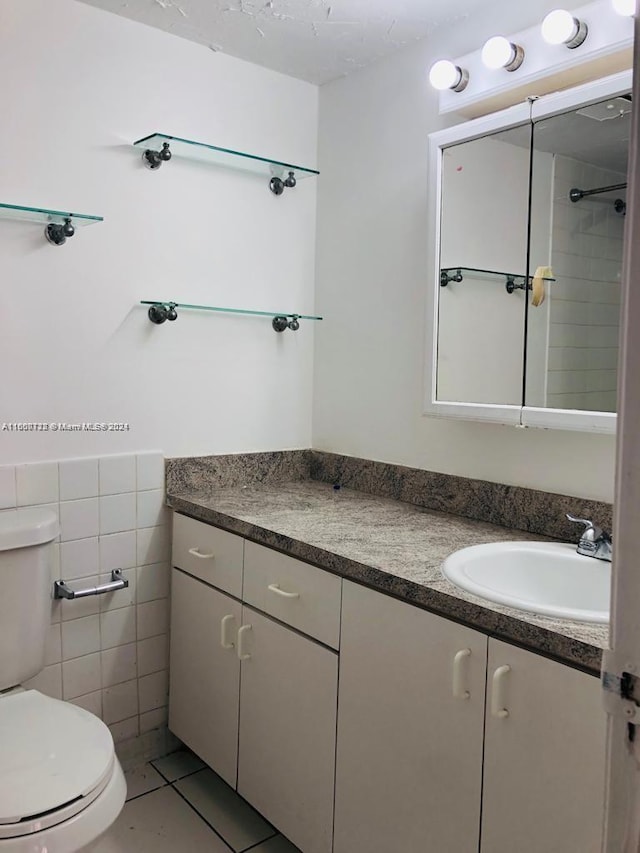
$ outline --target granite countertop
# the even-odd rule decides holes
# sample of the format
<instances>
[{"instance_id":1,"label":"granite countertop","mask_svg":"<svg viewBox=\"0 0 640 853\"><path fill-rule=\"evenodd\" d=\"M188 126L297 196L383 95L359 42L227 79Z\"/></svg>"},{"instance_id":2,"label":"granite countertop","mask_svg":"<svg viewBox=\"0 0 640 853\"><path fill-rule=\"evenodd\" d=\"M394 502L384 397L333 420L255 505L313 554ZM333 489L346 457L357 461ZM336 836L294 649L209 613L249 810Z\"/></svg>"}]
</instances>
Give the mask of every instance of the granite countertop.
<instances>
[{"instance_id":1,"label":"granite countertop","mask_svg":"<svg viewBox=\"0 0 640 853\"><path fill-rule=\"evenodd\" d=\"M543 537L344 488L336 490L330 485L312 480L197 490L170 490L166 500L173 509L240 535L412 603L505 640L511 641L599 675L602 651L608 644L608 626L557 620L515 610L466 593L446 580L439 569L447 555L469 545L512 540L543 541Z\"/></svg>"}]
</instances>

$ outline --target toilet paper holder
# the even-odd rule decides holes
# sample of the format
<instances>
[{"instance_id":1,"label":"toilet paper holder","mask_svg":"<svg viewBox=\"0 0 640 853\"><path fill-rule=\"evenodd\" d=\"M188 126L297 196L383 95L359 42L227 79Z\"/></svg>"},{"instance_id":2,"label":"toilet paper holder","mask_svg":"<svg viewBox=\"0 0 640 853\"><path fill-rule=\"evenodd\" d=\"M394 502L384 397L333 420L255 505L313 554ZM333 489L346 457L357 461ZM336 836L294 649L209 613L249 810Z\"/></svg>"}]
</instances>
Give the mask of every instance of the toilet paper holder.
<instances>
[{"instance_id":1,"label":"toilet paper holder","mask_svg":"<svg viewBox=\"0 0 640 853\"><path fill-rule=\"evenodd\" d=\"M129 580L123 577L121 569L114 569L111 573L111 581L104 584L79 590L74 590L69 587L64 580L56 580L54 583L54 599L66 599L70 600L95 595L99 595L129 587Z\"/></svg>"}]
</instances>

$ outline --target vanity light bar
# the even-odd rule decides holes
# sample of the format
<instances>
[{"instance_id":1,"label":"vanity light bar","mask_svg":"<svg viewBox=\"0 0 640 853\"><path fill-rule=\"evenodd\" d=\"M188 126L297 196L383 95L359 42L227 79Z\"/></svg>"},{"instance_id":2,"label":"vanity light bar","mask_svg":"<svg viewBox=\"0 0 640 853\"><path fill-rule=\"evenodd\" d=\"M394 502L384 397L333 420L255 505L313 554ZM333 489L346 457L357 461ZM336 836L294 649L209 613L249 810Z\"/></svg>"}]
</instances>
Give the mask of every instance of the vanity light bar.
<instances>
[{"instance_id":1,"label":"vanity light bar","mask_svg":"<svg viewBox=\"0 0 640 853\"><path fill-rule=\"evenodd\" d=\"M568 67L614 55L618 58L612 65L610 73L631 67L630 46L633 42L633 22L629 20L636 12L637 0L597 0L571 12L560 7L547 14L541 24L509 37L495 35L487 40L481 50L456 60L441 59L430 68L429 78L431 85L442 94L440 100L441 112L459 109L461 104L491 96L499 91L526 85L554 75ZM517 82L507 83L507 76L498 76L502 71L515 72L524 64L526 58L525 71L514 76ZM568 59L569 52L573 53L579 48L576 59ZM449 91L463 95L452 100ZM546 94L543 90L535 94Z\"/></svg>"}]
</instances>

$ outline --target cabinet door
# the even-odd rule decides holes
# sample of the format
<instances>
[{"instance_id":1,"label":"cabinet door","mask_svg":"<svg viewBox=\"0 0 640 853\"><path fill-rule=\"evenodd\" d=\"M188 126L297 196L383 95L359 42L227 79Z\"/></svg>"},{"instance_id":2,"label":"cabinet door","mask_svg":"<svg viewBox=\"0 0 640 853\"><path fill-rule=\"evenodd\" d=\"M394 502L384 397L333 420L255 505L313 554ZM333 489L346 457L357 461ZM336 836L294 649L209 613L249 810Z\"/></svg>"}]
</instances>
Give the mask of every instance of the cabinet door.
<instances>
[{"instance_id":1,"label":"cabinet door","mask_svg":"<svg viewBox=\"0 0 640 853\"><path fill-rule=\"evenodd\" d=\"M482 750L487 637L413 606L345 581L343 595L338 722L334 853L390 853L478 853L481 792Z\"/></svg>"},{"instance_id":2,"label":"cabinet door","mask_svg":"<svg viewBox=\"0 0 640 853\"><path fill-rule=\"evenodd\" d=\"M237 773L237 749L240 664L236 654L236 635L241 621L241 606L239 602L174 568L172 574L169 728L229 784L235 788Z\"/></svg>"},{"instance_id":3,"label":"cabinet door","mask_svg":"<svg viewBox=\"0 0 640 853\"><path fill-rule=\"evenodd\" d=\"M331 849L333 810L338 660L336 653L243 606L243 626L251 626L241 637L241 653L251 655L242 662L238 780L238 792L305 853L329 853Z\"/></svg>"},{"instance_id":4,"label":"cabinet door","mask_svg":"<svg viewBox=\"0 0 640 853\"><path fill-rule=\"evenodd\" d=\"M490 640L487 693L481 853L600 853L601 840L604 794L605 743L606 718L601 706L599 679L496 640Z\"/></svg>"}]
</instances>

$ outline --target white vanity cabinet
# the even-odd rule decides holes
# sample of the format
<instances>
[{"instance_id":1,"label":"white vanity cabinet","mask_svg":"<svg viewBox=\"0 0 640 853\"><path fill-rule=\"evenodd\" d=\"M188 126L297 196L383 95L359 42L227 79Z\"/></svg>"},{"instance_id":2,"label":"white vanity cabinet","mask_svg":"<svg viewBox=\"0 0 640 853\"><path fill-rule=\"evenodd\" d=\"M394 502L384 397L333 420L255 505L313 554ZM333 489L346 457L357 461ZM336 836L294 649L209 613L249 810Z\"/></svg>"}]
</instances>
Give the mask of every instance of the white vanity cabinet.
<instances>
[{"instance_id":1,"label":"white vanity cabinet","mask_svg":"<svg viewBox=\"0 0 640 853\"><path fill-rule=\"evenodd\" d=\"M473 630L347 581L343 582L343 598L338 725L334 853L388 853L395 850L405 853L477 853L480 815L487 637Z\"/></svg>"},{"instance_id":2,"label":"white vanity cabinet","mask_svg":"<svg viewBox=\"0 0 640 853\"><path fill-rule=\"evenodd\" d=\"M600 852L604 809L606 718L602 708L600 683L597 678L502 642L489 639L482 816L481 853L595 853Z\"/></svg>"},{"instance_id":3,"label":"white vanity cabinet","mask_svg":"<svg viewBox=\"0 0 640 853\"><path fill-rule=\"evenodd\" d=\"M304 853L331 853L333 823L338 656L333 647L338 645L342 581L338 577L180 514L174 514L169 728ZM221 585L238 599L215 587Z\"/></svg>"},{"instance_id":4,"label":"white vanity cabinet","mask_svg":"<svg viewBox=\"0 0 640 853\"><path fill-rule=\"evenodd\" d=\"M172 731L305 853L595 853L599 851L603 813L606 719L601 707L599 679L490 637L483 633L187 517L175 514L172 586L171 659L169 724Z\"/></svg>"},{"instance_id":5,"label":"white vanity cabinet","mask_svg":"<svg viewBox=\"0 0 640 853\"><path fill-rule=\"evenodd\" d=\"M408 853L476 853L481 838L480 853L596 853L600 848L604 793L605 716L601 708L598 679L365 588L344 581L338 722L334 853L385 853L396 849Z\"/></svg>"},{"instance_id":6,"label":"white vanity cabinet","mask_svg":"<svg viewBox=\"0 0 640 853\"><path fill-rule=\"evenodd\" d=\"M169 728L232 787L236 786L240 671L240 663L235 652L235 637L241 622L241 603L174 567L172 574Z\"/></svg>"},{"instance_id":7,"label":"white vanity cabinet","mask_svg":"<svg viewBox=\"0 0 640 853\"><path fill-rule=\"evenodd\" d=\"M288 629L246 606L243 610L243 626L252 625L242 642L242 653L251 656L242 661L238 777L237 791L305 853L330 853L332 847L337 693L338 685L338 657L336 653Z\"/></svg>"}]
</instances>

